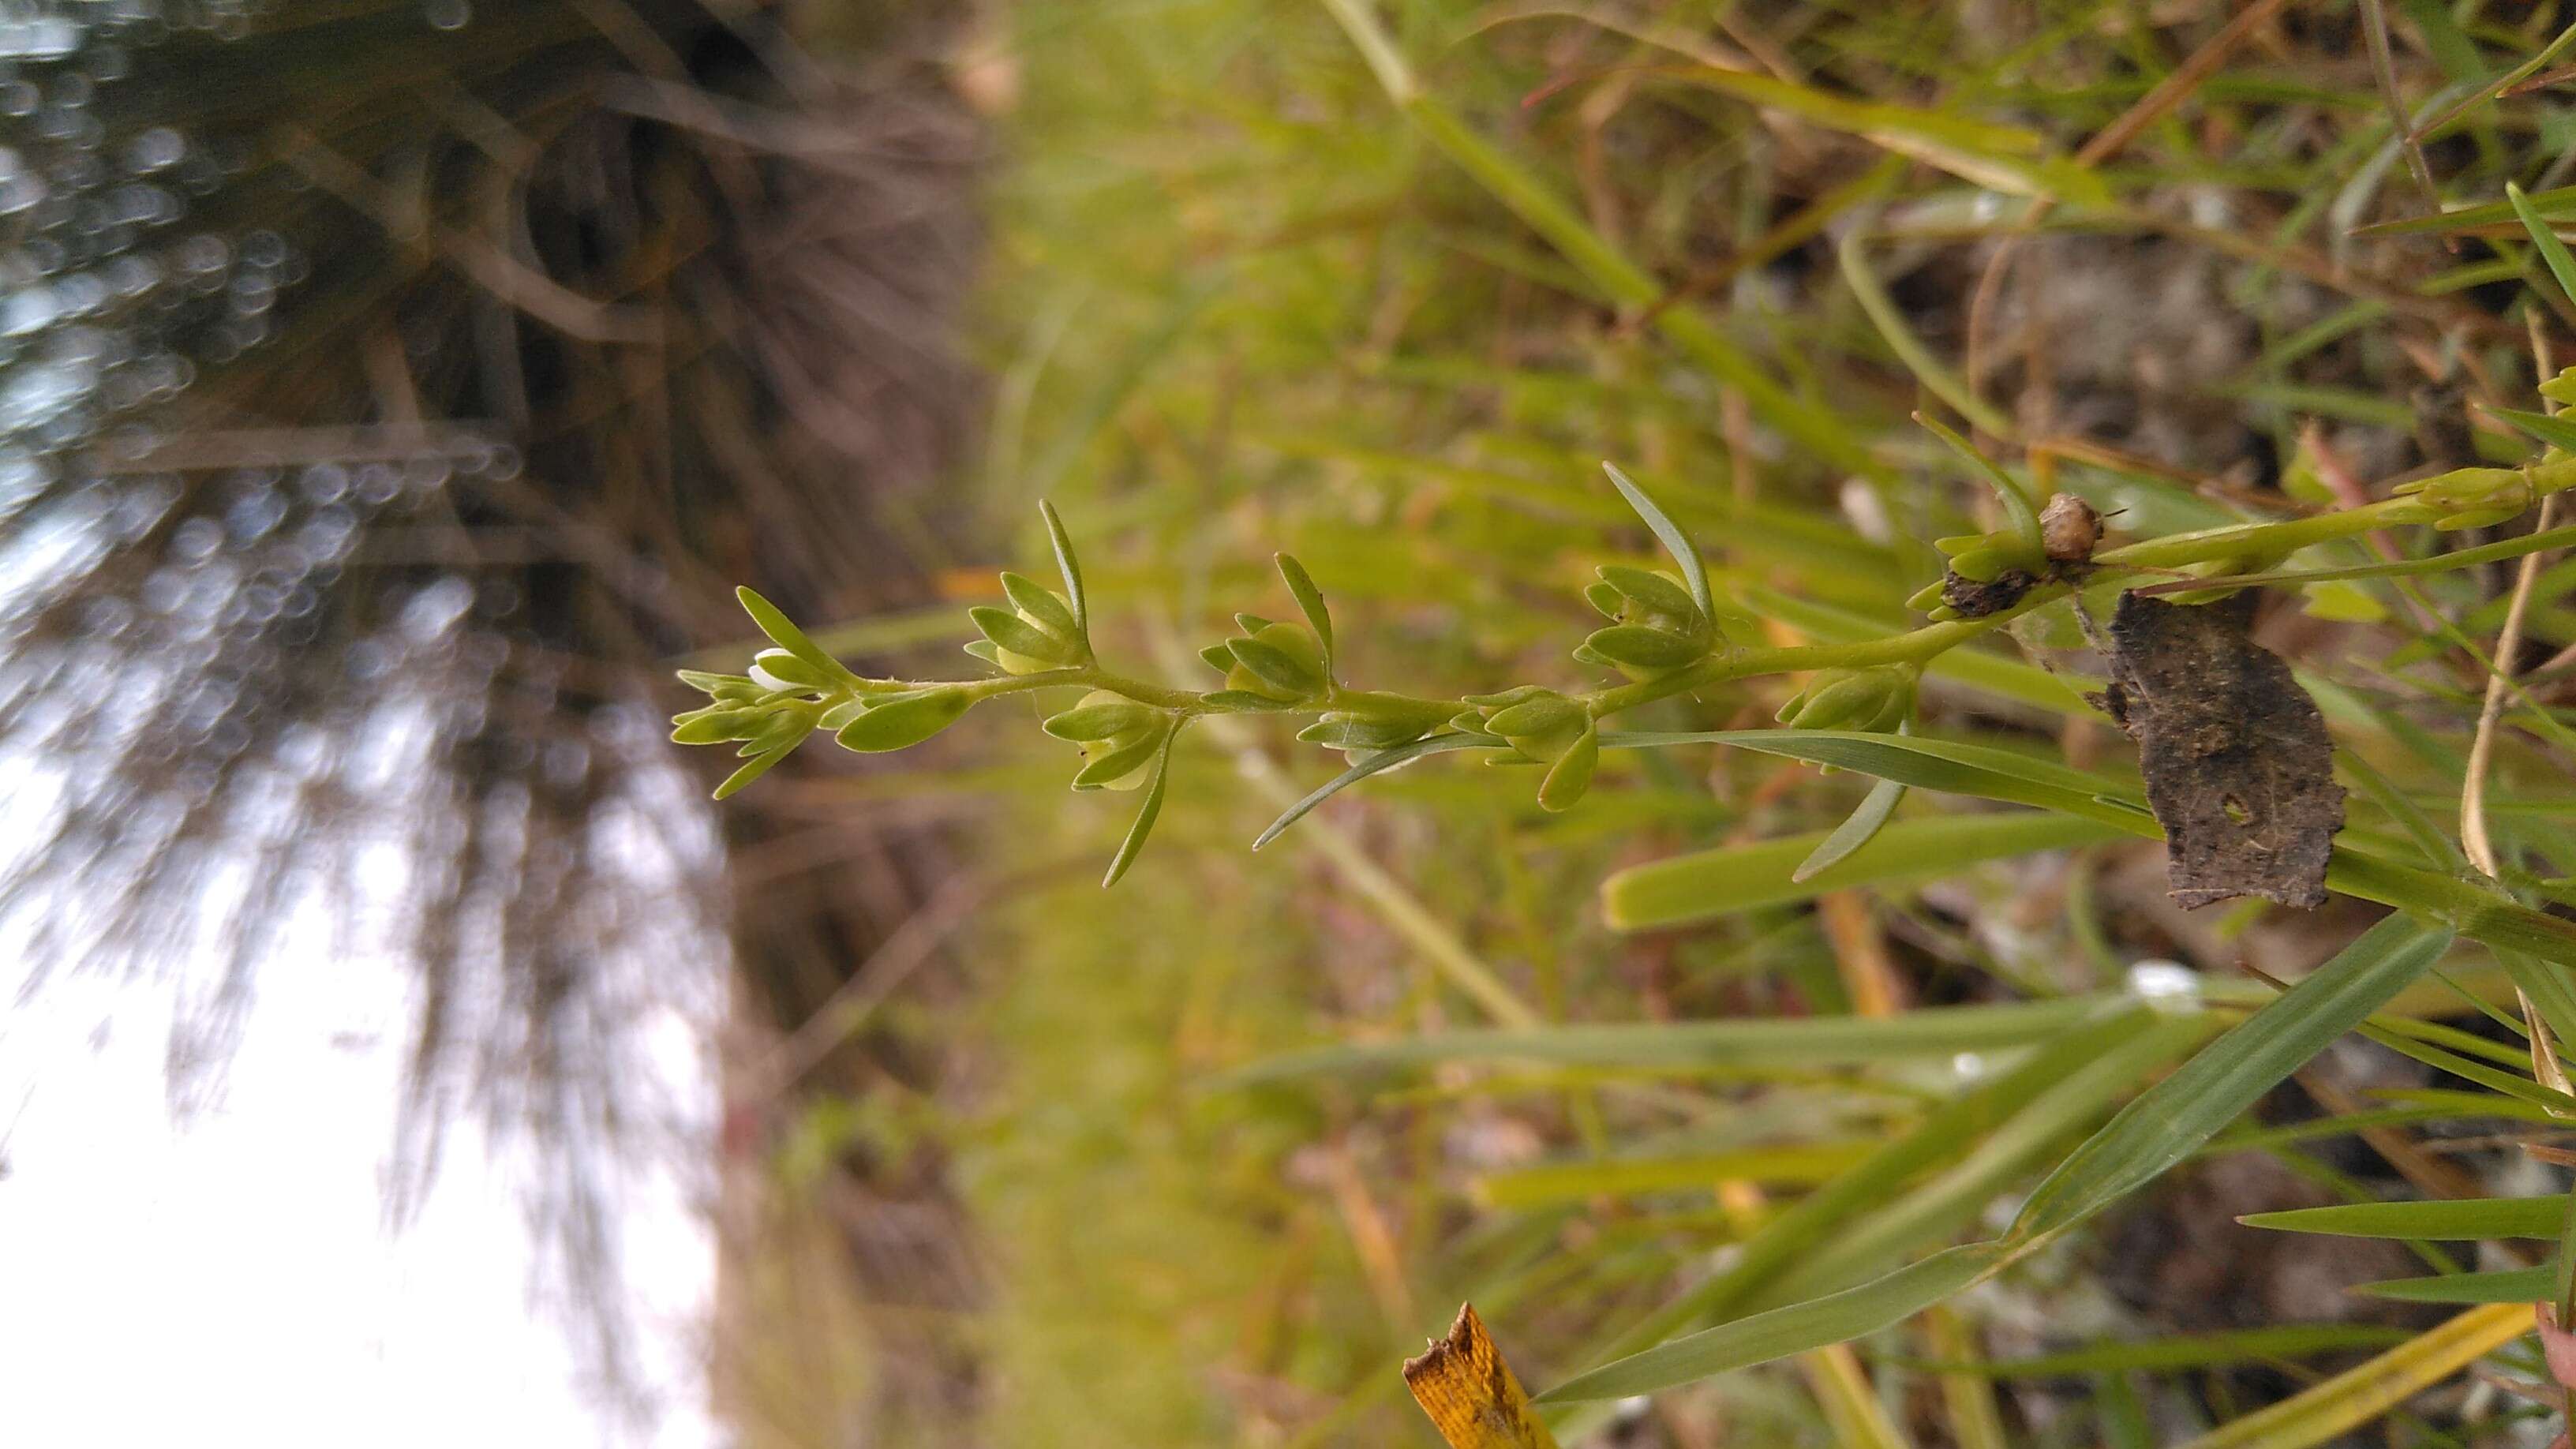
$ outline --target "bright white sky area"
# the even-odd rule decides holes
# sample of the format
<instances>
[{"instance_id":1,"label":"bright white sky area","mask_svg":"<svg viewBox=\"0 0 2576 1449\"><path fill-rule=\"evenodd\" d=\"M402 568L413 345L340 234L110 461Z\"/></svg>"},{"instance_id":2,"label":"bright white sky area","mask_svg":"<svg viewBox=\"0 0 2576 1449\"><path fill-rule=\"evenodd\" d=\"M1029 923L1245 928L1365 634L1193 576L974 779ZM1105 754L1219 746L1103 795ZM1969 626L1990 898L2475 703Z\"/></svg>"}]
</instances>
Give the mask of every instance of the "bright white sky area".
<instances>
[{"instance_id":1,"label":"bright white sky area","mask_svg":"<svg viewBox=\"0 0 2576 1449\"><path fill-rule=\"evenodd\" d=\"M0 1386L11 1444L43 1449L95 1446L439 1446L715 1445L699 1362L715 1257L707 1225L667 1174L631 1178L622 1228L647 1370L665 1411L650 1429L611 1418L585 1390L557 1306L536 1300L536 1254L509 1168L470 1125L451 1131L437 1184L412 1222L387 1226L384 1189L395 1120L408 984L389 961L290 951L262 969L259 1001L231 1063L183 1121L174 1120L163 1076L177 982L55 978L0 1018ZM674 1010L648 1054L672 1070L674 1094L705 1089L701 1029Z\"/></svg>"}]
</instances>

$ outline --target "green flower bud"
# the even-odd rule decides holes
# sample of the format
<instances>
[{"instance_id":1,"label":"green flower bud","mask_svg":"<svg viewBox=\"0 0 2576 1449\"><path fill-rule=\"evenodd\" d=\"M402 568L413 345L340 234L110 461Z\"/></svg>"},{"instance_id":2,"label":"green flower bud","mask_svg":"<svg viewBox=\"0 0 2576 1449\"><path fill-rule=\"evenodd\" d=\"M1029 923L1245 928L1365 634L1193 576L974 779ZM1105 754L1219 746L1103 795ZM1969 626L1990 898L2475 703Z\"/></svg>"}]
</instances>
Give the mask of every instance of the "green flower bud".
<instances>
[{"instance_id":1,"label":"green flower bud","mask_svg":"<svg viewBox=\"0 0 2576 1449\"><path fill-rule=\"evenodd\" d=\"M1245 615L1245 622L1260 625L1246 637L1227 641L1226 690L1245 692L1278 702L1295 702L1322 694L1325 684L1321 645L1312 631L1300 624L1263 622Z\"/></svg>"},{"instance_id":2,"label":"green flower bud","mask_svg":"<svg viewBox=\"0 0 2576 1449\"><path fill-rule=\"evenodd\" d=\"M673 716L674 729L670 737L674 742L686 745L706 745L746 738L759 729L767 716L766 711L711 706Z\"/></svg>"},{"instance_id":3,"label":"green flower bud","mask_svg":"<svg viewBox=\"0 0 2576 1449\"><path fill-rule=\"evenodd\" d=\"M1661 573L1611 564L1596 569L1601 581L1624 598L1628 606L1615 615L1621 622L1648 626L1703 642L1712 628L1683 584Z\"/></svg>"},{"instance_id":4,"label":"green flower bud","mask_svg":"<svg viewBox=\"0 0 2576 1449\"><path fill-rule=\"evenodd\" d=\"M2410 496L2434 510L2437 530L2450 531L2500 522L2520 514L2531 505L2535 493L2529 479L2521 470L2498 468L2465 468L2397 487L2394 493Z\"/></svg>"},{"instance_id":5,"label":"green flower bud","mask_svg":"<svg viewBox=\"0 0 2576 1449\"><path fill-rule=\"evenodd\" d=\"M1002 580L1015 605L1011 611L984 605L969 610L969 615L991 646L991 661L1011 675L1027 675L1080 664L1088 649L1075 625L1070 607L1060 596L1018 575L1005 574Z\"/></svg>"},{"instance_id":6,"label":"green flower bud","mask_svg":"<svg viewBox=\"0 0 2576 1449\"><path fill-rule=\"evenodd\" d=\"M826 688L838 682L834 674L787 650L772 649L760 652L753 661L751 680L768 688L808 690Z\"/></svg>"},{"instance_id":7,"label":"green flower bud","mask_svg":"<svg viewBox=\"0 0 2576 1449\"><path fill-rule=\"evenodd\" d=\"M1594 731L1592 716L1583 705L1553 691L1532 687L1525 692L1518 689L1507 695L1484 697L1511 702L1480 707L1484 732L1500 736L1525 758L1542 763L1556 763Z\"/></svg>"},{"instance_id":8,"label":"green flower bud","mask_svg":"<svg viewBox=\"0 0 2576 1449\"><path fill-rule=\"evenodd\" d=\"M1043 721L1043 731L1057 738L1079 743L1131 738L1151 728L1159 715L1151 708L1110 691L1096 690L1087 693L1075 706Z\"/></svg>"},{"instance_id":9,"label":"green flower bud","mask_svg":"<svg viewBox=\"0 0 2576 1449\"><path fill-rule=\"evenodd\" d=\"M2558 375L2540 384L2538 391L2545 398L2562 406L2576 407L2576 366L2561 370Z\"/></svg>"},{"instance_id":10,"label":"green flower bud","mask_svg":"<svg viewBox=\"0 0 2576 1449\"><path fill-rule=\"evenodd\" d=\"M1914 670L1898 666L1859 669L1838 668L1821 671L1775 717L1792 729L1882 732L1893 728L1911 714L1918 679Z\"/></svg>"},{"instance_id":11,"label":"green flower bud","mask_svg":"<svg viewBox=\"0 0 2576 1449\"><path fill-rule=\"evenodd\" d=\"M1695 662L1707 655L1704 636L1694 637L1643 624L1615 624L1590 634L1575 655L1579 660L1607 663L1634 681L1659 677Z\"/></svg>"},{"instance_id":12,"label":"green flower bud","mask_svg":"<svg viewBox=\"0 0 2576 1449\"><path fill-rule=\"evenodd\" d=\"M1109 691L1095 690L1086 694L1074 707L1047 720L1043 726L1049 734L1076 742L1084 764L1073 781L1076 789L1134 790L1145 784L1170 722L1168 715Z\"/></svg>"},{"instance_id":13,"label":"green flower bud","mask_svg":"<svg viewBox=\"0 0 2576 1449\"><path fill-rule=\"evenodd\" d=\"M1409 743L1424 734L1424 727L1417 722L1369 717L1345 711L1328 711L1297 734L1297 739L1354 754L1365 754Z\"/></svg>"},{"instance_id":14,"label":"green flower bud","mask_svg":"<svg viewBox=\"0 0 2576 1449\"><path fill-rule=\"evenodd\" d=\"M1989 533L1951 536L1934 539L1935 547L1949 557L1948 572L1976 583L1992 583L2007 573L2017 571L2034 575L2046 573L2049 562L2044 552L2017 530L2008 529Z\"/></svg>"}]
</instances>

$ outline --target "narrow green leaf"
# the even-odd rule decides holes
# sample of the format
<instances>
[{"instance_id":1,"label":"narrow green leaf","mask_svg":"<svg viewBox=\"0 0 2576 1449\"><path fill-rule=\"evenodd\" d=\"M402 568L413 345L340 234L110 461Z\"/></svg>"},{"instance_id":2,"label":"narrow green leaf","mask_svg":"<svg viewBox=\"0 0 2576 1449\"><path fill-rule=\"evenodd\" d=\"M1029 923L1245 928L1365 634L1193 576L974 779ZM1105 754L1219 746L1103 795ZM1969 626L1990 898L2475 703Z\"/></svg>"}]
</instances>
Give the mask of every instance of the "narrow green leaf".
<instances>
[{"instance_id":1,"label":"narrow green leaf","mask_svg":"<svg viewBox=\"0 0 2576 1449\"><path fill-rule=\"evenodd\" d=\"M2072 1227L2184 1159L2276 1085L2374 1012L2438 960L2451 942L2452 932L2393 914L2137 1099L2075 1152L2028 1198L2011 1232L2016 1239L2033 1240Z\"/></svg>"},{"instance_id":2,"label":"narrow green leaf","mask_svg":"<svg viewBox=\"0 0 2576 1449\"><path fill-rule=\"evenodd\" d=\"M2576 453L2576 420L2535 412L2495 407L2481 407L2484 412L2507 423L2543 444Z\"/></svg>"},{"instance_id":3,"label":"narrow green leaf","mask_svg":"<svg viewBox=\"0 0 2576 1449\"><path fill-rule=\"evenodd\" d=\"M1819 1017L1778 1020L1722 1019L1674 1023L1580 1024L1521 1030L1461 1030L1392 1040L1349 1042L1268 1058L1225 1075L1224 1082L1238 1084L1319 1075L1364 1074L1457 1061L1520 1061L1667 1070L1882 1063L1899 1060L1948 1059L1961 1052L1999 1051L2049 1040L2128 1002L2128 998L2109 994L2037 1002L1924 1008L1889 1018Z\"/></svg>"},{"instance_id":4,"label":"narrow green leaf","mask_svg":"<svg viewBox=\"0 0 2576 1449\"><path fill-rule=\"evenodd\" d=\"M1327 677L1333 673L1334 636L1331 618L1323 596L1302 564L1292 556L1283 552L1275 555L1276 566L1321 646Z\"/></svg>"},{"instance_id":5,"label":"narrow green leaf","mask_svg":"<svg viewBox=\"0 0 2576 1449\"><path fill-rule=\"evenodd\" d=\"M1431 754L1470 748L1498 749L1502 742L1489 737L1464 734L1438 735L1382 751L1357 762L1291 806L1257 836L1251 848L1257 852L1331 796L1368 777Z\"/></svg>"},{"instance_id":6,"label":"narrow green leaf","mask_svg":"<svg viewBox=\"0 0 2576 1449\"><path fill-rule=\"evenodd\" d=\"M2419 976L2448 944L2450 934L2392 916L2134 1100L2042 1182L2004 1238L1951 1249L1850 1289L1764 1312L1659 1345L1579 1376L1541 1399L1588 1399L1646 1393L1883 1329L1973 1284L2147 1182L2191 1153L2268 1090Z\"/></svg>"},{"instance_id":7,"label":"narrow green leaf","mask_svg":"<svg viewBox=\"0 0 2576 1449\"><path fill-rule=\"evenodd\" d=\"M1138 811L1103 878L1102 889L1114 887L1135 861L1156 823L1166 795L1172 749L1179 732L1176 728L1164 733L1161 749L1155 760L1154 772Z\"/></svg>"},{"instance_id":8,"label":"narrow green leaf","mask_svg":"<svg viewBox=\"0 0 2576 1449\"><path fill-rule=\"evenodd\" d=\"M1596 1197L1629 1197L1671 1192L1706 1193L1713 1182L1736 1180L1807 1187L1830 1179L1866 1158L1878 1144L1863 1141L1783 1144L1685 1156L1637 1157L1551 1163L1485 1174L1475 1182L1475 1196L1490 1207L1525 1209Z\"/></svg>"},{"instance_id":9,"label":"narrow green leaf","mask_svg":"<svg viewBox=\"0 0 2576 1449\"><path fill-rule=\"evenodd\" d=\"M2407 218L2355 228L2351 234L2360 237L2462 233L2500 227L2510 230L2519 220L2521 211L2510 200ZM2576 220L2576 186L2557 188L2525 196L2524 203L2544 220Z\"/></svg>"},{"instance_id":10,"label":"narrow green leaf","mask_svg":"<svg viewBox=\"0 0 2576 1449\"><path fill-rule=\"evenodd\" d=\"M2350 1292L2397 1301L2454 1304L2531 1303L2547 1300L2555 1289L2557 1269L2550 1264L2536 1267L2380 1281L2355 1285Z\"/></svg>"},{"instance_id":11,"label":"narrow green leaf","mask_svg":"<svg viewBox=\"0 0 2576 1449\"><path fill-rule=\"evenodd\" d=\"M1860 1223L1913 1212L1906 1188L1930 1170L1959 1161L1999 1130L2005 1132L2088 1063L2120 1050L2154 1024L2150 1010L2130 996L2091 997L2086 1015L2041 1038L2007 1070L1977 1082L1955 1098L1936 1107L1862 1164L1790 1203L1735 1248L1733 1266L1702 1281L1582 1357L1594 1363L1638 1353L1736 1310ZM2012 1010L2063 1010L2061 1001Z\"/></svg>"},{"instance_id":12,"label":"narrow green leaf","mask_svg":"<svg viewBox=\"0 0 2576 1449\"><path fill-rule=\"evenodd\" d=\"M1874 838L1889 821L1908 788L1899 782L1882 780L1875 783L1854 811L1790 873L1792 884L1802 884L1841 861Z\"/></svg>"},{"instance_id":13,"label":"narrow green leaf","mask_svg":"<svg viewBox=\"0 0 2576 1449\"><path fill-rule=\"evenodd\" d=\"M1996 1196L2048 1161L2067 1142L2101 1122L2121 1100L2218 1033L2224 1022L2218 1015L2177 1002L2178 1010L2137 1012L2127 1033L2065 1063L2051 1087L1967 1146L1956 1164L1906 1186L1903 1192L1840 1225L1744 1300L1748 1308L1769 1308L1837 1291L1884 1273L1918 1253L1945 1245L1977 1224Z\"/></svg>"},{"instance_id":14,"label":"narrow green leaf","mask_svg":"<svg viewBox=\"0 0 2576 1449\"><path fill-rule=\"evenodd\" d=\"M1808 760L1925 788L2044 807L2112 824L2145 838L2161 838L2161 831L2137 799L2136 786L1993 748L1937 740L1872 734L1773 730L1753 731L1604 733L1603 748L1655 748L1681 744L1716 743ZM2437 921L2491 946L2528 953L2560 967L2576 970L2576 923L2549 916L2490 888L2441 872L2418 868L2378 855L2367 841L2339 840L2326 879L2331 889Z\"/></svg>"},{"instance_id":15,"label":"narrow green leaf","mask_svg":"<svg viewBox=\"0 0 2576 1449\"><path fill-rule=\"evenodd\" d=\"M2245 1226L2291 1232L2351 1237L2415 1240L2454 1240L2496 1238L2554 1239L2560 1234L2566 1201L2563 1195L2537 1197L2355 1203L2244 1215L2237 1220Z\"/></svg>"},{"instance_id":16,"label":"narrow green leaf","mask_svg":"<svg viewBox=\"0 0 2576 1449\"><path fill-rule=\"evenodd\" d=\"M1042 499L1038 505L1047 529L1053 553L1066 587L1066 595L1077 631L1087 637L1087 600L1076 554L1060 518L1050 502Z\"/></svg>"},{"instance_id":17,"label":"narrow green leaf","mask_svg":"<svg viewBox=\"0 0 2576 1449\"><path fill-rule=\"evenodd\" d=\"M2507 198L2517 218L2542 256L2558 284L2563 298L2576 304L2576 261L2517 183L2507 180L2505 187Z\"/></svg>"},{"instance_id":18,"label":"narrow green leaf","mask_svg":"<svg viewBox=\"0 0 2576 1449\"><path fill-rule=\"evenodd\" d=\"M2148 839L2162 834L2144 807L2134 784L2076 770L2025 754L1957 741L1856 731L1748 730L1699 732L1605 732L1604 748L1655 748L1694 743L1714 743L1828 765L1921 788L2052 809L2110 823Z\"/></svg>"},{"instance_id":19,"label":"narrow green leaf","mask_svg":"<svg viewBox=\"0 0 2576 1449\"><path fill-rule=\"evenodd\" d=\"M1734 914L1751 908L1809 899L1829 891L1864 886L1900 886L1951 876L1979 862L2114 840L2124 832L2099 822L2055 813L2020 811L1932 817L1890 824L1802 878L1799 873L1831 843L1831 835L1814 833L1675 856L1614 872L1600 886L1604 921L1614 929L1628 931L1659 929Z\"/></svg>"},{"instance_id":20,"label":"narrow green leaf","mask_svg":"<svg viewBox=\"0 0 2576 1449\"><path fill-rule=\"evenodd\" d=\"M712 798L720 801L728 798L765 774L774 766L794 751L792 746L776 749L752 759L729 775L713 792Z\"/></svg>"},{"instance_id":21,"label":"narrow green leaf","mask_svg":"<svg viewBox=\"0 0 2576 1449\"><path fill-rule=\"evenodd\" d=\"M2485 1355L2529 1333L2534 1325L2531 1304L2476 1306L2356 1367L2190 1441L2183 1449L2305 1449L2336 1442L2349 1430L2395 1410L2413 1396Z\"/></svg>"},{"instance_id":22,"label":"narrow green leaf","mask_svg":"<svg viewBox=\"0 0 2576 1449\"><path fill-rule=\"evenodd\" d=\"M1976 472L1994 487L2013 531L2034 557L2044 557L2045 549L2035 505L2022 486L1955 432L1929 416L1917 412L1914 419L1943 442Z\"/></svg>"},{"instance_id":23,"label":"narrow green leaf","mask_svg":"<svg viewBox=\"0 0 2576 1449\"><path fill-rule=\"evenodd\" d=\"M2007 1259L1999 1244L1979 1243L1949 1249L1866 1284L1825 1297L1746 1318L1676 1340L1578 1376L1538 1396L1540 1403L1625 1397L1649 1393L1723 1372L1845 1341L1892 1326L1988 1277Z\"/></svg>"},{"instance_id":24,"label":"narrow green leaf","mask_svg":"<svg viewBox=\"0 0 2576 1449\"><path fill-rule=\"evenodd\" d=\"M767 637L802 660L834 676L843 672L835 660L817 645L776 606L751 588L744 586L736 589L738 600L757 626Z\"/></svg>"},{"instance_id":25,"label":"narrow green leaf","mask_svg":"<svg viewBox=\"0 0 2576 1449\"><path fill-rule=\"evenodd\" d=\"M1932 1361L1905 1359L1888 1361L1891 1366L1920 1372L1961 1373L2000 1378L2054 1378L2140 1370L2159 1371L2283 1360L2361 1348L2380 1348L2407 1341L2414 1335L2401 1328L2340 1324L2303 1324L2179 1335L2132 1343L2109 1343L2024 1358Z\"/></svg>"},{"instance_id":26,"label":"narrow green leaf","mask_svg":"<svg viewBox=\"0 0 2576 1449\"><path fill-rule=\"evenodd\" d=\"M1602 466L1616 488L1663 545L1681 570L1687 591L1704 618L1715 618L1713 597L1702 560L1687 534L1637 485L1616 465L1605 461Z\"/></svg>"}]
</instances>

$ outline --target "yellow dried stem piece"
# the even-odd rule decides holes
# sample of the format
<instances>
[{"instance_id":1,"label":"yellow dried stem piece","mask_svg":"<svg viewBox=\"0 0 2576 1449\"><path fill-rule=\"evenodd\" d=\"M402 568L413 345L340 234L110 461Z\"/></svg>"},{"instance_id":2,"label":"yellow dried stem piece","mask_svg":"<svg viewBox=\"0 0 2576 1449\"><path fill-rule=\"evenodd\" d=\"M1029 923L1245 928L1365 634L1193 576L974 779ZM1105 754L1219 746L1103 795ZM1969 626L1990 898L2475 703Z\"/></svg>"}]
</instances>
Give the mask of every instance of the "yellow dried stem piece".
<instances>
[{"instance_id":1,"label":"yellow dried stem piece","mask_svg":"<svg viewBox=\"0 0 2576 1449\"><path fill-rule=\"evenodd\" d=\"M1470 1304L1462 1306L1446 1338L1434 1341L1423 1355L1405 1362L1404 1379L1416 1400L1452 1449L1557 1449L1557 1442L1534 1412L1529 1399Z\"/></svg>"}]
</instances>

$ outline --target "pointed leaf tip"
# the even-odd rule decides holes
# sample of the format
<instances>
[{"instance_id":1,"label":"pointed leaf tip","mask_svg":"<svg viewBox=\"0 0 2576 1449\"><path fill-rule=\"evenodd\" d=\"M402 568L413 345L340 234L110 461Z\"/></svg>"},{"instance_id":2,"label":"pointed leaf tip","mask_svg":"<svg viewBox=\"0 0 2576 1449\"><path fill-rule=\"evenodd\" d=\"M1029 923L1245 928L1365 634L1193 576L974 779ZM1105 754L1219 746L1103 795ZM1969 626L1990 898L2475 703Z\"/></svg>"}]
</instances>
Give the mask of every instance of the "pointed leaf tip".
<instances>
[{"instance_id":1,"label":"pointed leaf tip","mask_svg":"<svg viewBox=\"0 0 2576 1449\"><path fill-rule=\"evenodd\" d=\"M1603 459L1602 468L1627 503L1639 515L1680 568L1691 597L1705 619L1715 619L1713 595L1701 559L1685 531L1614 463Z\"/></svg>"}]
</instances>

